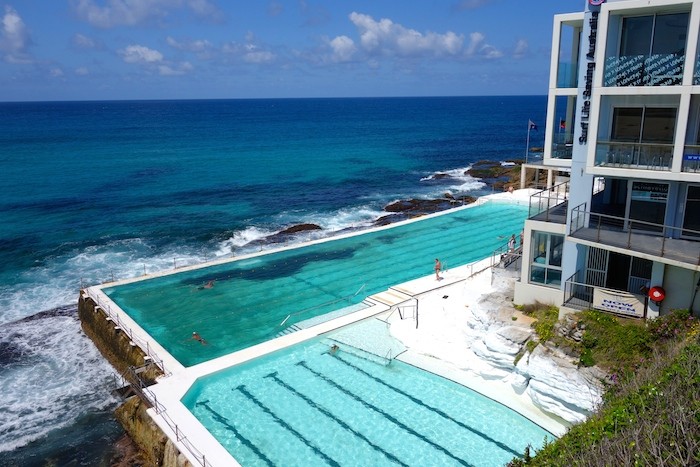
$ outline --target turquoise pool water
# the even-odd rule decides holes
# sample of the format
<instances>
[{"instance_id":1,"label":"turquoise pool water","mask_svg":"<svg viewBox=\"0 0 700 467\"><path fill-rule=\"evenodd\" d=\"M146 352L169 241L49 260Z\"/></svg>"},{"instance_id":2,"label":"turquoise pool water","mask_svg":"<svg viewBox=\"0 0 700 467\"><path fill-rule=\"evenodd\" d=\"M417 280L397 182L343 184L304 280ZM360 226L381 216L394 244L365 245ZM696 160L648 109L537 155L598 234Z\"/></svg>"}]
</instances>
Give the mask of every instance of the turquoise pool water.
<instances>
[{"instance_id":1,"label":"turquoise pool water","mask_svg":"<svg viewBox=\"0 0 700 467\"><path fill-rule=\"evenodd\" d=\"M105 293L138 323L184 366L191 366L269 340L289 325L362 301L366 296L385 290L390 286L433 273L434 258L440 258L444 266L453 267L481 259L505 243L510 235L521 231L527 214L527 207L505 204L488 203L475 207L388 229L166 276L105 289ZM207 340L207 345L202 345L190 338L194 330ZM208 282L214 280L213 288L201 288ZM281 322L290 314L294 314L282 327ZM364 285L362 293L352 297Z\"/></svg>"},{"instance_id":2,"label":"turquoise pool water","mask_svg":"<svg viewBox=\"0 0 700 467\"><path fill-rule=\"evenodd\" d=\"M342 348L331 355L327 340L315 340L274 353L257 360L199 379L181 401L233 456L245 467L282 465L287 466L344 465L363 466L502 466L516 456L521 456L529 443L538 450L546 438L552 441L553 436L517 413L460 385L395 360L386 366Z\"/></svg>"}]
</instances>

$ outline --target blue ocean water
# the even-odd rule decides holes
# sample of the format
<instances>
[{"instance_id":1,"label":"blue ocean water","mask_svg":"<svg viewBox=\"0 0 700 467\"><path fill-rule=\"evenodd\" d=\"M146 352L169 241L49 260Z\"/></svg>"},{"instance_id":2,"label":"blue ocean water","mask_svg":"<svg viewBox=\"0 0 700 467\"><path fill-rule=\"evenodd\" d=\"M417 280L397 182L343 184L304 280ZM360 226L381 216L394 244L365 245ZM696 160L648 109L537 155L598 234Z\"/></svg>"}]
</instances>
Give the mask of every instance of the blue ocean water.
<instances>
[{"instance_id":1,"label":"blue ocean water","mask_svg":"<svg viewBox=\"0 0 700 467\"><path fill-rule=\"evenodd\" d=\"M448 191L481 196L491 189L463 172L473 162L484 159L503 160L524 158L528 119L541 123L547 107L545 96L528 97L471 97L98 102L0 103L0 388L5 396L0 411L0 463L46 456L31 450L47 436L60 439L61 430L69 430L90 414L107 412L115 402L106 389L111 384L109 367L81 333L74 309L80 286L191 264L252 249L250 243L298 222L313 222L324 228L318 235L371 225L388 202L401 198L438 196ZM542 146L543 132L531 132L531 146ZM454 175L444 180L429 177L440 171Z\"/></svg>"}]
</instances>

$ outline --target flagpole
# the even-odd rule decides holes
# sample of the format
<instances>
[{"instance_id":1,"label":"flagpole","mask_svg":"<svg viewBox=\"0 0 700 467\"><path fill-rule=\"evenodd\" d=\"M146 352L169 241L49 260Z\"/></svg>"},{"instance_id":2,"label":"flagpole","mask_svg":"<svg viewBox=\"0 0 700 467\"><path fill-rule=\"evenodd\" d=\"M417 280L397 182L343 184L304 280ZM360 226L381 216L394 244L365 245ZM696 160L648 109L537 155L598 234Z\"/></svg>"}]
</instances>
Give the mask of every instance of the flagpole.
<instances>
[{"instance_id":1,"label":"flagpole","mask_svg":"<svg viewBox=\"0 0 700 467\"><path fill-rule=\"evenodd\" d=\"M530 134L531 128L530 119L528 122L528 127L527 138L526 147L525 162L528 163L529 152L529 148Z\"/></svg>"}]
</instances>

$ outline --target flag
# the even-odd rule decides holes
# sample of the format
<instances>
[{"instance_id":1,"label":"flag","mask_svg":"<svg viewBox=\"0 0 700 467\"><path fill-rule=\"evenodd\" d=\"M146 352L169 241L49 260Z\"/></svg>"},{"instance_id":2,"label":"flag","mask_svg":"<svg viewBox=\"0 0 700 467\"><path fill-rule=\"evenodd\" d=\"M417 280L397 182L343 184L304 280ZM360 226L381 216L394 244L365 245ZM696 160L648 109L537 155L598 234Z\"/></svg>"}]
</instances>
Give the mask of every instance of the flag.
<instances>
[{"instance_id":1,"label":"flag","mask_svg":"<svg viewBox=\"0 0 700 467\"><path fill-rule=\"evenodd\" d=\"M529 120L529 130L537 130L537 125L531 120Z\"/></svg>"},{"instance_id":2,"label":"flag","mask_svg":"<svg viewBox=\"0 0 700 467\"><path fill-rule=\"evenodd\" d=\"M561 130L565 130L566 128L566 124L565 120L561 119L560 122L559 126Z\"/></svg>"}]
</instances>

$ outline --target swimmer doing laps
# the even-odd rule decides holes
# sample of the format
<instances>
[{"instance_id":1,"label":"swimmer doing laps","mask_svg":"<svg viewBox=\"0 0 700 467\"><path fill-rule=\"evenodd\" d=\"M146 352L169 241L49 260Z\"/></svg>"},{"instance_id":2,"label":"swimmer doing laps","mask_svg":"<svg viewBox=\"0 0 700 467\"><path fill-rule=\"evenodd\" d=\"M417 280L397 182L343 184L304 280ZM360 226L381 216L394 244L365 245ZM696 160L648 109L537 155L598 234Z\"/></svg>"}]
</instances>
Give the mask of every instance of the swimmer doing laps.
<instances>
[{"instance_id":1,"label":"swimmer doing laps","mask_svg":"<svg viewBox=\"0 0 700 467\"><path fill-rule=\"evenodd\" d=\"M206 344L206 340L202 337L195 331L192 334L192 339L197 341L204 345Z\"/></svg>"}]
</instances>

